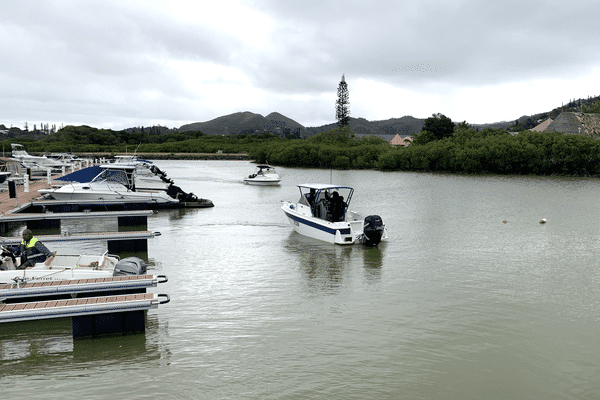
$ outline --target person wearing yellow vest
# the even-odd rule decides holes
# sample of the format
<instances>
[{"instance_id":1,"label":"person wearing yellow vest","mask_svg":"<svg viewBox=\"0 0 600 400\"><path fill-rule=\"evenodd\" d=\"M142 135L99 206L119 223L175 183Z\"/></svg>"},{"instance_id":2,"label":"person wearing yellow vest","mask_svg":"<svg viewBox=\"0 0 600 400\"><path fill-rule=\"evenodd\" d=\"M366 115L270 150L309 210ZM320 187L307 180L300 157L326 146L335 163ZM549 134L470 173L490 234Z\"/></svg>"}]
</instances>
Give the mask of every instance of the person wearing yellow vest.
<instances>
[{"instance_id":1,"label":"person wearing yellow vest","mask_svg":"<svg viewBox=\"0 0 600 400\"><path fill-rule=\"evenodd\" d=\"M20 256L21 262L18 269L23 269L34 266L37 263L44 262L48 259L54 256L54 255L43 243L33 236L32 230L25 229L22 234L23 241L17 246L11 246L11 250L15 256Z\"/></svg>"}]
</instances>

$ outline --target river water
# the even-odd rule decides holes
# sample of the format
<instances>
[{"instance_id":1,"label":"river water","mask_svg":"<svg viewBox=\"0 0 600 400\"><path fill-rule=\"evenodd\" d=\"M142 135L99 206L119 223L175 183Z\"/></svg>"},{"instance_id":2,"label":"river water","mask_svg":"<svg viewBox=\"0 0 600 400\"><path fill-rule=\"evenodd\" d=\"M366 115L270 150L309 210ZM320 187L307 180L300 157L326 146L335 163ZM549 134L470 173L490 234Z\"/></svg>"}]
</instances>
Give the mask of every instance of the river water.
<instances>
[{"instance_id":1,"label":"river water","mask_svg":"<svg viewBox=\"0 0 600 400\"><path fill-rule=\"evenodd\" d=\"M600 180L591 179L516 177L482 177L366 171L333 171L277 168L283 180L280 187L245 186L240 180L255 169L252 163L241 161L161 161L156 163L183 189L213 200L215 208L162 211L149 219L149 229L162 234L149 241L148 259L151 273L168 275L169 280L152 291L169 294L172 301L148 312L145 334L73 340L69 319L0 326L0 391L2 398L177 399L600 399L600 274L598 270ZM391 239L376 248L333 246L294 234L280 209L281 201L298 199L297 184L312 182L345 184L356 188L350 209L382 215ZM94 243L76 251L103 251L105 243ZM73 254L74 249L52 249Z\"/></svg>"}]
</instances>

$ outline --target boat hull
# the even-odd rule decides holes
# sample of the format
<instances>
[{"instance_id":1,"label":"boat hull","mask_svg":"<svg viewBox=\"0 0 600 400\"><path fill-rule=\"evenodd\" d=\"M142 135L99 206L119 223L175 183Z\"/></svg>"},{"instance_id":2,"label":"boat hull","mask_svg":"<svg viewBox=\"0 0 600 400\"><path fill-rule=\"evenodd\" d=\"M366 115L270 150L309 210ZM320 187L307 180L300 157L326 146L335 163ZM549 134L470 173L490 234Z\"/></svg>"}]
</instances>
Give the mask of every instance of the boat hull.
<instances>
[{"instance_id":1,"label":"boat hull","mask_svg":"<svg viewBox=\"0 0 600 400\"><path fill-rule=\"evenodd\" d=\"M25 282L46 282L66 280L94 279L107 278L113 277L113 271L99 270L89 270L67 269L57 271L41 270L36 270L30 269L28 270L20 270L0 271L0 284L14 284L18 281Z\"/></svg>"},{"instance_id":2,"label":"boat hull","mask_svg":"<svg viewBox=\"0 0 600 400\"><path fill-rule=\"evenodd\" d=\"M193 201L189 202L185 201L184 202L180 202L181 207L186 208L207 208L214 207L214 205L212 201L207 199L200 199L197 201Z\"/></svg>"},{"instance_id":3,"label":"boat hull","mask_svg":"<svg viewBox=\"0 0 600 400\"><path fill-rule=\"evenodd\" d=\"M259 186L275 186L279 185L281 180L279 179L255 179L248 178L244 179L244 184Z\"/></svg>"},{"instance_id":4,"label":"boat hull","mask_svg":"<svg viewBox=\"0 0 600 400\"><path fill-rule=\"evenodd\" d=\"M169 196L163 191L144 191L136 192L127 190L124 186L93 184L89 184L83 185L73 184L69 184L60 188L47 190L40 189L38 193L51 195L55 200L63 201L74 200L80 201L101 200L124 200L122 199L144 202L153 202L166 205L179 203L179 201Z\"/></svg>"},{"instance_id":5,"label":"boat hull","mask_svg":"<svg viewBox=\"0 0 600 400\"><path fill-rule=\"evenodd\" d=\"M351 245L355 243L358 236L354 228L352 223L344 221L342 222L331 222L305 214L303 209L304 205L287 202L283 204L282 209L289 221L293 229L298 233L304 236L334 244L345 245Z\"/></svg>"},{"instance_id":6,"label":"boat hull","mask_svg":"<svg viewBox=\"0 0 600 400\"><path fill-rule=\"evenodd\" d=\"M54 257L49 265L43 263L39 263L32 267L25 269L16 269L10 257L8 256L2 256L0 267L0 284L13 284L29 282L46 282L78 279L91 279L108 278L114 276L115 267L118 263L118 259L114 257L106 255L97 256L91 255L59 255Z\"/></svg>"}]
</instances>

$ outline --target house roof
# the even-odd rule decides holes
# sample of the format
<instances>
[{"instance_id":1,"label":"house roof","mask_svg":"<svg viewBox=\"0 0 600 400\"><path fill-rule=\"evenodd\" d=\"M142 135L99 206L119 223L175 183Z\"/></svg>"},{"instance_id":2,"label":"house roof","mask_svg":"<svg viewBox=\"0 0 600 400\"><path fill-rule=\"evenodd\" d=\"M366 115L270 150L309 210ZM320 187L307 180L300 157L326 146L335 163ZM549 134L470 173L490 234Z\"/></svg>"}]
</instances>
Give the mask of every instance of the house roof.
<instances>
[{"instance_id":1,"label":"house roof","mask_svg":"<svg viewBox=\"0 0 600 400\"><path fill-rule=\"evenodd\" d=\"M412 141L412 137L408 136L406 137L402 137L401 138L399 134L396 134L392 140L391 139L390 144L393 146L408 146Z\"/></svg>"},{"instance_id":2,"label":"house roof","mask_svg":"<svg viewBox=\"0 0 600 400\"><path fill-rule=\"evenodd\" d=\"M596 113L563 112L558 115L554 121L548 125L544 131L549 132L559 132L567 134L572 134L592 136L597 138L600 137L600 114Z\"/></svg>"},{"instance_id":3,"label":"house roof","mask_svg":"<svg viewBox=\"0 0 600 400\"><path fill-rule=\"evenodd\" d=\"M534 127L535 128L530 129L531 131L538 132L542 132L546 130L547 128L553 121L551 118L549 118L547 119Z\"/></svg>"},{"instance_id":4,"label":"house roof","mask_svg":"<svg viewBox=\"0 0 600 400\"><path fill-rule=\"evenodd\" d=\"M561 112L549 125L544 131L551 132L559 132L567 134L584 134L585 130L580 118L577 114L581 113L567 112Z\"/></svg>"}]
</instances>

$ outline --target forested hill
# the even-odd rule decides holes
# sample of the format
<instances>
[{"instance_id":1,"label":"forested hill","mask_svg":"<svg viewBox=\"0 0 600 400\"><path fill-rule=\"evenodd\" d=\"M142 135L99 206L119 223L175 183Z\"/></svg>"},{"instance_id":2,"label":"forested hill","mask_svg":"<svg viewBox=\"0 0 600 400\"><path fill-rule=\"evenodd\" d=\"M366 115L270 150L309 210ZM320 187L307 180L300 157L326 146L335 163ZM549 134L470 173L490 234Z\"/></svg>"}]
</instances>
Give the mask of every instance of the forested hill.
<instances>
[{"instance_id":1,"label":"forested hill","mask_svg":"<svg viewBox=\"0 0 600 400\"><path fill-rule=\"evenodd\" d=\"M206 135L214 135L247 134L267 132L287 131L290 132L301 132L305 130L303 126L295 121L278 113L274 112L264 117L262 115L253 113L247 111L245 112L240 112L224 116L205 122L198 122L184 125L179 128L179 132L194 131L199 131Z\"/></svg>"},{"instance_id":2,"label":"forested hill","mask_svg":"<svg viewBox=\"0 0 600 400\"><path fill-rule=\"evenodd\" d=\"M336 122L318 127L305 127L292 119L276 112L264 116L247 111L224 116L205 122L197 122L184 125L179 128L179 132L192 131L200 131L206 135L223 135L244 133L249 134L253 133L270 132L285 134L291 133L301 137L307 137L336 128ZM484 124L470 124L474 129L481 130L487 128L519 131L532 128L542 121L548 118L554 118L563 111L600 112L600 95L583 99L572 100L550 111L538 113L533 115L524 115L511 121L503 121ZM426 120L409 116L376 121L369 121L363 118L350 118L350 127L355 134L363 136L377 135L382 136L394 136L398 134L403 137L411 136L419 132ZM454 120L457 124L463 121ZM446 115L452 119L453 115Z\"/></svg>"},{"instance_id":3,"label":"forested hill","mask_svg":"<svg viewBox=\"0 0 600 400\"><path fill-rule=\"evenodd\" d=\"M184 125L179 128L179 132L192 131L200 131L206 135L223 135L244 133L248 134L266 132L292 133L302 137L311 136L334 128L338 125L334 123L318 127L305 127L293 120L279 113L274 112L265 117L261 115L245 111L224 116L205 122L198 122ZM363 118L350 118L350 126L354 133L361 135L391 135L410 136L420 131L426 119L419 119L409 116L379 121L369 121Z\"/></svg>"}]
</instances>

